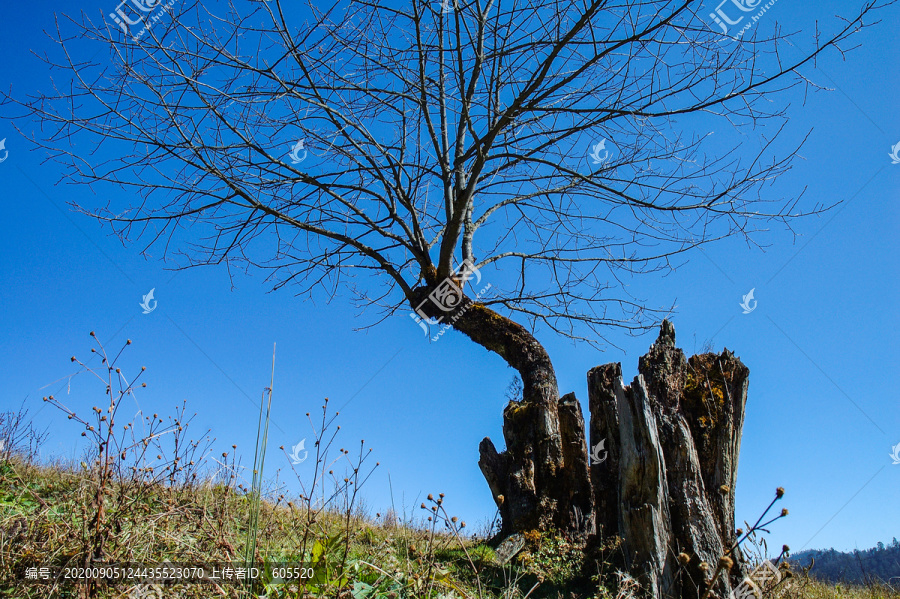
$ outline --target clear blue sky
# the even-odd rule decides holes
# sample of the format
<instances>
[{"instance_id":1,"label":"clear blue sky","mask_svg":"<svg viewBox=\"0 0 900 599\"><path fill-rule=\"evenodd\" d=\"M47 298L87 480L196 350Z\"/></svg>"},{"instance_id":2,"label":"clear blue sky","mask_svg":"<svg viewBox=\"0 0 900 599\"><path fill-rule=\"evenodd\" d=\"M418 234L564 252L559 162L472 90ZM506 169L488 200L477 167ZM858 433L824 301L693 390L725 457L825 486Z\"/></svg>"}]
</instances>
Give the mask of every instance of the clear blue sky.
<instances>
[{"instance_id":1,"label":"clear blue sky","mask_svg":"<svg viewBox=\"0 0 900 599\"><path fill-rule=\"evenodd\" d=\"M382 464L365 493L373 512L389 505L388 474L397 506L414 507L427 493L445 492L449 509L472 525L493 515L493 502L477 465L479 440L488 434L500 445L504 390L514 373L498 358L454 332L431 344L405 313L363 333L354 330L378 317L359 313L341 296L329 304L304 302L287 291L269 293L260 275L236 274L233 288L225 270L214 268L176 272L107 236L97 223L68 209L69 200L95 206L101 199L82 188L60 185L57 167L30 151L9 122L0 122L9 156L0 166L0 295L1 409L15 409L24 400L40 427L51 427L44 454L71 456L81 439L78 429L40 399L51 392L82 409L98 402L97 387L84 376L73 379L70 395L58 380L73 372L70 355L88 356L91 329L111 348L133 339L126 364L146 366L149 387L138 395L144 411L170 413L184 398L197 413L196 429L211 428L223 449L236 442L246 465L252 462L259 394L269 381L272 343L278 344L269 475L288 464L277 448L310 436L304 413L317 410L326 395L339 407L345 447L365 438ZM737 490L738 519L754 520L777 486L784 486L791 515L773 528L769 546L864 548L900 535L900 465L891 465L890 448L900 442L898 278L900 164L890 164L889 151L900 139L898 80L900 9L882 12L883 24L852 39L862 45L844 59L833 51L803 73L834 91L792 94L791 136L813 131L794 170L777 182L772 194L789 195L807 186L808 200L843 204L823 216L796 223L797 237L778 229L759 237L765 252L734 240L707 248L671 275L635 281L633 291L656 307L674 303L678 344L690 355L708 340L735 351L752 371ZM84 10L96 17L111 11L113 2L53 2L5 4L0 29L0 84L20 95L48 86L49 74L32 54L50 48L43 31L54 28L54 13ZM586 400L586 371L600 363L621 362L628 379L656 334L633 339L615 331L609 336L620 348L602 352L538 331L557 368L560 389ZM851 9L844 2L779 0L764 17L792 32ZM145 316L137 304L152 287L159 307ZM758 309L743 315L738 302L753 287Z\"/></svg>"}]
</instances>

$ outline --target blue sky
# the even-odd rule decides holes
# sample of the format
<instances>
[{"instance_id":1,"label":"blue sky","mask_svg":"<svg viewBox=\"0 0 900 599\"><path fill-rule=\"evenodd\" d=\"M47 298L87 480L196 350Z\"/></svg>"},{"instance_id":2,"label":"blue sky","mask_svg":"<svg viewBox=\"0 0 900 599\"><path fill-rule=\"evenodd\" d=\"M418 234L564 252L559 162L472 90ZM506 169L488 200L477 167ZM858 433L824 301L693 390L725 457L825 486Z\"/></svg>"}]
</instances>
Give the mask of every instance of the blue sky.
<instances>
[{"instance_id":1,"label":"blue sky","mask_svg":"<svg viewBox=\"0 0 900 599\"><path fill-rule=\"evenodd\" d=\"M367 331L356 329L379 318L374 312L361 314L342 296L329 303L302 301L288 290L270 293L261 276L238 273L231 281L224 269L169 270L173 265L141 257L136 246L123 246L93 221L68 209L69 200L94 206L99 200L86 189L58 184L59 170L28 147L9 122L0 121L9 156L0 166L3 217L0 221L0 348L2 352L0 409L15 409L24 401L39 426L51 428L44 455L74 455L80 432L40 398L52 392L74 408L98 402L97 386L82 375L73 379L69 392L60 380L73 372L70 355L88 356L91 330L111 349L132 338L125 366L146 366L148 387L137 396L145 412L171 413L184 398L197 414L196 429L210 428L224 449L236 442L246 464L251 463L260 395L270 378L272 343L278 344L268 474L288 464L277 448L311 436L304 413L316 411L326 396L341 409L343 446L365 439L381 465L366 490L367 504L380 512L391 503L388 476L397 508L416 506L427 493L445 492L450 510L472 525L493 516L493 502L477 465L477 444L486 434L500 444L504 392L514 373L499 359L453 331L432 344L405 313ZM807 200L842 204L828 213L796 223L797 237L777 228L759 237L765 251L735 240L707 247L674 273L633 281L632 292L658 306L673 304L678 343L690 356L711 339L716 350L732 348L752 371L738 482L738 519L754 520L779 485L788 490L782 503L792 514L773 527L769 546L864 548L900 535L900 465L892 465L889 452L900 440L900 404L897 391L898 265L900 164L890 164L889 151L900 140L899 89L893 65L900 64L900 9L882 12L883 24L852 39L861 46L843 58L833 51L803 73L833 91L791 92L790 136L813 130L794 169L777 182L773 194L789 195L807 187ZM0 84L19 96L47 86L50 75L32 54L50 48L43 31L54 28L54 12L110 12L108 2L53 3L7 5L0 26ZM599 364L621 361L628 380L656 334L633 338L613 330L609 337L617 346L601 351L538 331L556 366L560 389L586 401L586 371ZM851 10L841 3L779 0L764 17L788 30L809 30L814 23ZM152 287L159 307L145 316L138 303ZM738 303L752 287L759 306L745 315Z\"/></svg>"}]
</instances>

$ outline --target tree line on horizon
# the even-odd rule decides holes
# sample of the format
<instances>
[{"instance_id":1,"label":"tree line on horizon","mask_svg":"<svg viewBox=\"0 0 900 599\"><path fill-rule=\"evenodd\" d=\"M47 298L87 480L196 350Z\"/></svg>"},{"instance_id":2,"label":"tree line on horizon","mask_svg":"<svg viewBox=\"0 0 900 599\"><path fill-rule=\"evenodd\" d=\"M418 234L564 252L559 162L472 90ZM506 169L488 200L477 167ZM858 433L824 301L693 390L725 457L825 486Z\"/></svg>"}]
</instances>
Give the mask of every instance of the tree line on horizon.
<instances>
[{"instance_id":1,"label":"tree line on horizon","mask_svg":"<svg viewBox=\"0 0 900 599\"><path fill-rule=\"evenodd\" d=\"M868 549L843 552L831 548L826 550L807 550L791 556L790 561L804 568L813 563L810 575L820 580L835 583L842 582L860 584L867 584L878 581L900 587L900 542L895 536L889 545L879 541L876 546Z\"/></svg>"}]
</instances>

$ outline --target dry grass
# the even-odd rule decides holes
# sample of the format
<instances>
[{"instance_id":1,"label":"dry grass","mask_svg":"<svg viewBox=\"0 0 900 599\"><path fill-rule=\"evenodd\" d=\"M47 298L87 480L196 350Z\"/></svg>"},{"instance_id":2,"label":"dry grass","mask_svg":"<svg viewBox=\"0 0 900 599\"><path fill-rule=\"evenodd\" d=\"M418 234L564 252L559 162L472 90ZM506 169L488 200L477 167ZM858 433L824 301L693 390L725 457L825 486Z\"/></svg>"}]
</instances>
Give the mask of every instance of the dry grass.
<instances>
[{"instance_id":1,"label":"dry grass","mask_svg":"<svg viewBox=\"0 0 900 599\"><path fill-rule=\"evenodd\" d=\"M787 599L900 599L900 591L894 590L889 587L877 585L864 586L836 584L832 585L811 580L807 583L799 585L787 595Z\"/></svg>"},{"instance_id":2,"label":"dry grass","mask_svg":"<svg viewBox=\"0 0 900 599\"><path fill-rule=\"evenodd\" d=\"M431 501L430 515L415 522L378 522L360 512L310 511L284 499L261 502L257 534L257 561L302 561L316 569L316 576L300 588L277 584L256 591L269 597L308 596L340 596L369 597L485 597L518 596L490 581L503 579L504 569L494 564L492 550L453 531L451 518L443 509L442 498ZM9 597L139 597L132 584L91 588L20 584L27 568L41 565L80 566L91 549L90 536L85 536L96 491L96 476L88 469L65 466L38 466L15 458L0 465L0 586ZM241 562L245 548L251 496L227 482L210 481L173 487L162 485L111 515L112 533L104 544L103 562L190 563ZM166 597L243 597L240 587L223 585L193 585L166 590ZM107 492L114 496L131 485L110 484ZM305 538L309 550L297 552ZM518 579L526 577L524 567Z\"/></svg>"},{"instance_id":3,"label":"dry grass","mask_svg":"<svg viewBox=\"0 0 900 599\"><path fill-rule=\"evenodd\" d=\"M583 548L558 537L530 535L526 549L505 566L498 563L494 551L476 539L463 537L447 527L444 520L452 524L440 498L433 498L422 512L433 519L401 523L392 514L369 518L362 513L321 512L318 517L284 500L262 501L257 534L258 560L303 560L328 576L317 576L301 588L280 584L257 588L257 594L268 597L473 597L545 597L588 597L578 579L584 565ZM75 465L38 466L14 457L0 466L0 587L2 596L27 598L82 597L91 592L101 598L155 597L129 584L95 587L24 585L20 582L26 567L42 564L58 566L81 564L85 554L84 528L96 486L90 471ZM175 487L160 485L117 517L114 532L105 546L104 561L177 562L240 562L245 548L251 496L226 481L209 481ZM824 585L797 575L783 599L900 599L900 594L885 588ZM240 586L199 584L164 588L164 598L243 597ZM622 590L612 567L604 589L593 597L618 597ZM305 555L299 555L296 549L305 535L311 542Z\"/></svg>"}]
</instances>

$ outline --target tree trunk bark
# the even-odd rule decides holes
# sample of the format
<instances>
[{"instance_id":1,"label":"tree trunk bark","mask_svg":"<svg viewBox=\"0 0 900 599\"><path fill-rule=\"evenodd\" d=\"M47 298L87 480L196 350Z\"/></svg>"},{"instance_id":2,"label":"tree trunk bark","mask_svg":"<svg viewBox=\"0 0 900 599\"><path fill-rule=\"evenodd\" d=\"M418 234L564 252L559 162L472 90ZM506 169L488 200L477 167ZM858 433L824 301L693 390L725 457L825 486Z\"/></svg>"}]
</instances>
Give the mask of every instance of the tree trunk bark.
<instances>
[{"instance_id":1,"label":"tree trunk bark","mask_svg":"<svg viewBox=\"0 0 900 599\"><path fill-rule=\"evenodd\" d=\"M440 283L428 280L429 286L414 290L413 305L428 316L442 319L483 347L499 355L520 374L523 384L523 400L510 402L505 408L503 430L506 449L499 453L488 437L481 442L479 463L501 515L503 535L518 531L555 529L588 534L593 532L593 497L587 463L585 425L579 404L572 394L559 398L555 373L548 354L534 336L521 325L468 298L462 298L455 310L445 311L425 299Z\"/></svg>"},{"instance_id":2,"label":"tree trunk bark","mask_svg":"<svg viewBox=\"0 0 900 599\"><path fill-rule=\"evenodd\" d=\"M624 541L626 561L652 597L674 597L696 599L703 595L721 557L734 545L734 494L749 371L728 349L720 355L704 354L687 359L675 345L674 327L664 320L658 340L639 361L639 374L628 387L623 384L620 364L609 364L592 369L588 375L591 417L590 428L592 446L603 440L611 447L609 459L591 470L596 499L595 514L601 536L619 535ZM730 555L736 566L716 581L712 590L723 598L739 580L744 564L739 551ZM688 560L683 565L676 558L681 554Z\"/></svg>"},{"instance_id":3,"label":"tree trunk bark","mask_svg":"<svg viewBox=\"0 0 900 599\"><path fill-rule=\"evenodd\" d=\"M481 441L479 463L502 517L501 537L516 532L554 529L602 540L615 535L623 539L625 561L648 595L654 598L699 599L709 587L719 597L726 597L732 585L739 582L744 563L738 551L731 552L734 568L714 582L710 580L720 560L734 544L734 493L749 371L732 352L686 357L676 346L674 326L663 320L659 337L639 362L638 375L628 387L623 383L621 364L606 364L588 372L590 446L586 443L584 419L574 393L559 398L554 370L548 354L534 336L517 323L463 296L453 310L438 309L426 300L439 283L430 280L428 286L414 290L412 300L427 316L440 317L483 347L496 353L520 373L524 385L522 401L511 401L504 410L505 451L498 452L489 437Z\"/></svg>"}]
</instances>

